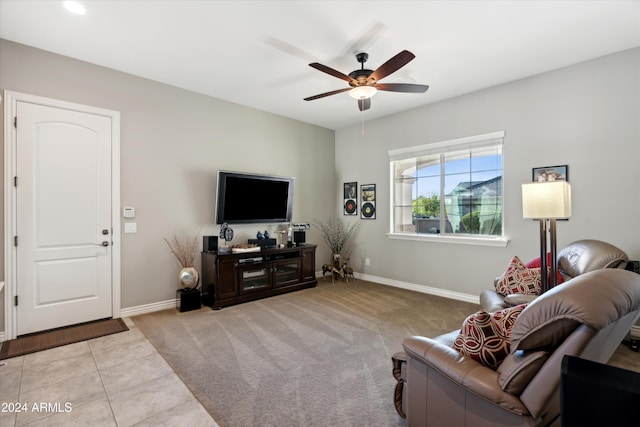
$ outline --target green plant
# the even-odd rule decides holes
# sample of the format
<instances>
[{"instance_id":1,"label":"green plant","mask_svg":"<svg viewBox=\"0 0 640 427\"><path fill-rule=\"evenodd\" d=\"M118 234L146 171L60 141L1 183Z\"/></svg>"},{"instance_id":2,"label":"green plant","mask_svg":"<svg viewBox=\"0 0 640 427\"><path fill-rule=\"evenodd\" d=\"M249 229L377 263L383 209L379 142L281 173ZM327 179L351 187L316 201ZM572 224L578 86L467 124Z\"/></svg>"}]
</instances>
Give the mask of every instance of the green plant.
<instances>
[{"instance_id":1,"label":"green plant","mask_svg":"<svg viewBox=\"0 0 640 427\"><path fill-rule=\"evenodd\" d=\"M432 192L429 196L421 195L412 201L412 209L414 217L438 217L440 213L440 200L438 195Z\"/></svg>"}]
</instances>

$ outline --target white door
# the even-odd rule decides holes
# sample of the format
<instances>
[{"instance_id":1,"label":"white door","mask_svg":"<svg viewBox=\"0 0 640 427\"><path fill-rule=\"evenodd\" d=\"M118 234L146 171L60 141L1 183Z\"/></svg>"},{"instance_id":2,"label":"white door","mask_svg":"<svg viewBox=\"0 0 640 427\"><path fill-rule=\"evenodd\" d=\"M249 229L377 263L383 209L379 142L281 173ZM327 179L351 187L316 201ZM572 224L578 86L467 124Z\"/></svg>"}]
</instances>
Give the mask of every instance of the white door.
<instances>
[{"instance_id":1,"label":"white door","mask_svg":"<svg viewBox=\"0 0 640 427\"><path fill-rule=\"evenodd\" d=\"M30 102L18 101L16 105L17 118L16 135L16 257L17 335L104 318L112 317L112 205L111 170L112 118L107 116L42 105Z\"/></svg>"}]
</instances>

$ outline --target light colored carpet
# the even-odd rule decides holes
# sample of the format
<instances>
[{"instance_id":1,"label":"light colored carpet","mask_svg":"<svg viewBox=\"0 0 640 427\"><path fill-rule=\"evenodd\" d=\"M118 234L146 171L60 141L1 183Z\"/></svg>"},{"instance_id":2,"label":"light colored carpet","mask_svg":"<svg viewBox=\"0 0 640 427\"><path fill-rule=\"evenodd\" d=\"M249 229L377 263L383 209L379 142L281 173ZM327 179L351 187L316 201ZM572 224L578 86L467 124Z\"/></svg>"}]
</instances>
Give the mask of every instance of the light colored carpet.
<instances>
[{"instance_id":1,"label":"light colored carpet","mask_svg":"<svg viewBox=\"0 0 640 427\"><path fill-rule=\"evenodd\" d=\"M393 404L392 354L400 350L403 339L410 335L436 336L459 328L465 318L480 308L476 305L362 281L334 284L320 280L318 287L213 311L209 308L183 313L169 310L133 317L136 324L221 427L279 426L402 426L407 424L396 414ZM640 355L621 345L609 364L640 372Z\"/></svg>"},{"instance_id":2,"label":"light colored carpet","mask_svg":"<svg viewBox=\"0 0 640 427\"><path fill-rule=\"evenodd\" d=\"M406 424L397 414L393 406L394 380L391 373L391 355L400 350L404 337L415 334L434 336L459 328L465 317L479 309L476 305L361 281L332 284L321 280L318 287L213 311L208 308L186 313L169 310L133 317L134 322L153 344L208 411L221 426L402 426Z\"/></svg>"}]
</instances>

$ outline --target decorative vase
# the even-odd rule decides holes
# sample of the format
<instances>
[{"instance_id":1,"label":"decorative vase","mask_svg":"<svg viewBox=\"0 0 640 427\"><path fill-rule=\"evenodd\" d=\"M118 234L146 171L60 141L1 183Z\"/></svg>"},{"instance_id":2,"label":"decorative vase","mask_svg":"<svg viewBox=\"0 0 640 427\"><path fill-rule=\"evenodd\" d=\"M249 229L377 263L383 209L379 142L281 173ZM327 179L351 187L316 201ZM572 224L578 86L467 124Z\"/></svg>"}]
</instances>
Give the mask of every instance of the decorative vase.
<instances>
[{"instance_id":1,"label":"decorative vase","mask_svg":"<svg viewBox=\"0 0 640 427\"><path fill-rule=\"evenodd\" d=\"M340 260L341 254L339 253L334 253L333 256L333 263L335 267L339 267L340 265Z\"/></svg>"},{"instance_id":2,"label":"decorative vase","mask_svg":"<svg viewBox=\"0 0 640 427\"><path fill-rule=\"evenodd\" d=\"M196 288L199 283L199 275L198 270L194 267L185 267L180 270L178 277L179 281L179 287L182 289L189 289Z\"/></svg>"}]
</instances>

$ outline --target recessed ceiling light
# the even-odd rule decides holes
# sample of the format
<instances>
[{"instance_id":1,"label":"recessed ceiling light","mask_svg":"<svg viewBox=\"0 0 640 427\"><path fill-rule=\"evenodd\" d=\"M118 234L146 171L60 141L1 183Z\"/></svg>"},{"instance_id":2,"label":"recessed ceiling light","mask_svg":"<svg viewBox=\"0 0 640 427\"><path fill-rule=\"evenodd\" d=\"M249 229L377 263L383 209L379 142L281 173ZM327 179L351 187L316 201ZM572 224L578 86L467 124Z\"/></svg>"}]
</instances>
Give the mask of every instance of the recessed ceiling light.
<instances>
[{"instance_id":1,"label":"recessed ceiling light","mask_svg":"<svg viewBox=\"0 0 640 427\"><path fill-rule=\"evenodd\" d=\"M72 13L80 15L84 15L86 12L85 8L79 2L75 1L65 1L64 3L64 7L69 11Z\"/></svg>"}]
</instances>

